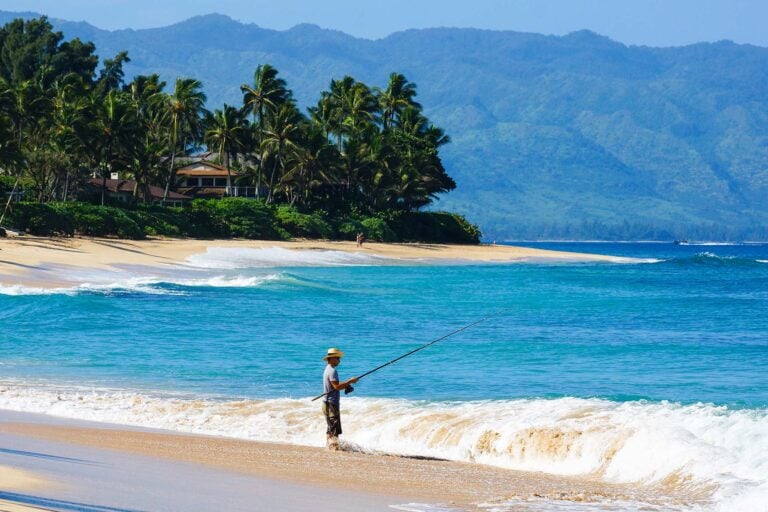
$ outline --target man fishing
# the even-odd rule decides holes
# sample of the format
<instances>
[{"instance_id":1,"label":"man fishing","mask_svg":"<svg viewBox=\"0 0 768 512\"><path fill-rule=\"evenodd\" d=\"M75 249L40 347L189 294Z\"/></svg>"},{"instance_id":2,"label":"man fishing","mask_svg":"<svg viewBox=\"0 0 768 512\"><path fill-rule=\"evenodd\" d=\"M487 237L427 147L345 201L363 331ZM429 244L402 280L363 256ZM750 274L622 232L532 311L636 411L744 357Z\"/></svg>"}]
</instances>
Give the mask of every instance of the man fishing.
<instances>
[{"instance_id":1,"label":"man fishing","mask_svg":"<svg viewBox=\"0 0 768 512\"><path fill-rule=\"evenodd\" d=\"M329 348L326 355L322 358L328 363L323 374L323 387L324 391L322 408L327 422L327 445L330 450L339 450L339 441L338 437L342 432L340 413L340 390L344 390L351 391L351 385L357 382L358 378L354 377L340 383L336 367L339 365L344 353L336 348Z\"/></svg>"}]
</instances>

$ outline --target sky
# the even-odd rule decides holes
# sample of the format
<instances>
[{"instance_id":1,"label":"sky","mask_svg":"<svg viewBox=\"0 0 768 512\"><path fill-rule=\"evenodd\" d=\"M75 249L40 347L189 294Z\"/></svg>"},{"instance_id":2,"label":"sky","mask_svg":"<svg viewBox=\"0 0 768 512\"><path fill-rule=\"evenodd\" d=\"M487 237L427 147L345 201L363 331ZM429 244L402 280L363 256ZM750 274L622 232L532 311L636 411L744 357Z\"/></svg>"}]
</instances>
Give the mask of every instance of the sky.
<instances>
[{"instance_id":1,"label":"sky","mask_svg":"<svg viewBox=\"0 0 768 512\"><path fill-rule=\"evenodd\" d=\"M591 30L626 44L657 46L676 46L705 41L729 40L768 47L768 0L48 0L0 0L0 11L31 11L71 21L86 21L102 29L145 28L166 26L196 15L218 12L245 23L254 23L264 28L283 30L301 23L311 23L364 38L375 39L409 28L458 27L520 31L559 35L583 29Z\"/></svg>"}]
</instances>

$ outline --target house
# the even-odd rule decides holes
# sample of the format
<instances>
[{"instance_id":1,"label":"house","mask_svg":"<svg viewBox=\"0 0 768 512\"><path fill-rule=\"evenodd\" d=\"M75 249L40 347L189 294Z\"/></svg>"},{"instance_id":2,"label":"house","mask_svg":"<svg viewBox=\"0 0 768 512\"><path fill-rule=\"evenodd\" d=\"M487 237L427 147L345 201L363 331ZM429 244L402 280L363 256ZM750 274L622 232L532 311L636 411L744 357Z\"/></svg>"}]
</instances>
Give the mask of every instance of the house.
<instances>
[{"instance_id":1,"label":"house","mask_svg":"<svg viewBox=\"0 0 768 512\"><path fill-rule=\"evenodd\" d=\"M234 186L235 179L241 174L233 170L229 172L233 185L227 189L227 168L223 166L204 160L189 163L176 169L177 183L176 190L183 194L198 198L221 198L227 196L257 198L257 187L251 186Z\"/></svg>"},{"instance_id":2,"label":"house","mask_svg":"<svg viewBox=\"0 0 768 512\"><path fill-rule=\"evenodd\" d=\"M92 193L100 194L106 184L105 195L120 202L129 203L134 202L134 190L136 186L136 180L107 179L105 184L104 179L98 178L92 178L87 183L88 187ZM164 205L169 206L183 206L188 203L194 198L170 190ZM164 189L156 186L149 186L148 189L149 196L147 201L155 204L162 204L164 195Z\"/></svg>"}]
</instances>

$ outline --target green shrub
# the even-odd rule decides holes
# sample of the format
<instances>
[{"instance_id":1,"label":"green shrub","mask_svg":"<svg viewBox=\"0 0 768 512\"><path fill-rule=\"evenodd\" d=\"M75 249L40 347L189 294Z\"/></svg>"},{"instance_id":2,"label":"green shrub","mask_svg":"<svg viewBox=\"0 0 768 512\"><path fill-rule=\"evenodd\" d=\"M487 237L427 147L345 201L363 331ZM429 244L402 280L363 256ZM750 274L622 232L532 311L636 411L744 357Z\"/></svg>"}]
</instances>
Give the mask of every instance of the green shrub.
<instances>
[{"instance_id":1,"label":"green shrub","mask_svg":"<svg viewBox=\"0 0 768 512\"><path fill-rule=\"evenodd\" d=\"M119 238L140 239L145 237L143 230L129 212L120 208L77 202L66 202L62 203L50 203L58 211L70 215L75 233L91 236L115 236Z\"/></svg>"},{"instance_id":2,"label":"green shrub","mask_svg":"<svg viewBox=\"0 0 768 512\"><path fill-rule=\"evenodd\" d=\"M21 202L12 204L7 217L7 225L24 232L39 236L66 235L70 236L74 234L74 228L71 215L66 212L61 212L49 204L33 203L29 203Z\"/></svg>"},{"instance_id":3,"label":"green shrub","mask_svg":"<svg viewBox=\"0 0 768 512\"><path fill-rule=\"evenodd\" d=\"M280 226L287 231L290 235L295 237L318 238L333 238L333 230L331 226L319 213L307 214L298 212L295 208L288 206L281 206L276 209L275 214Z\"/></svg>"},{"instance_id":4,"label":"green shrub","mask_svg":"<svg viewBox=\"0 0 768 512\"><path fill-rule=\"evenodd\" d=\"M211 237L208 231L199 229L193 221L191 212L182 208L141 205L133 212L133 216L146 235L154 236L185 237Z\"/></svg>"},{"instance_id":5,"label":"green shrub","mask_svg":"<svg viewBox=\"0 0 768 512\"><path fill-rule=\"evenodd\" d=\"M472 224L459 214L443 212L398 212L390 214L389 222L393 230L398 233L403 241L437 243L474 244L479 244L481 233L478 227Z\"/></svg>"},{"instance_id":6,"label":"green shrub","mask_svg":"<svg viewBox=\"0 0 768 512\"><path fill-rule=\"evenodd\" d=\"M357 234L362 232L367 240L385 242L396 242L401 239L385 219L378 217L363 217L358 215L338 220L337 221L337 233L340 238L347 240L355 240Z\"/></svg>"},{"instance_id":7,"label":"green shrub","mask_svg":"<svg viewBox=\"0 0 768 512\"><path fill-rule=\"evenodd\" d=\"M191 211L193 218L202 229L207 229L213 236L229 236L238 238L283 240L291 237L283 228L278 226L273 209L261 201L230 197L219 200L211 199L207 200L201 199L192 202Z\"/></svg>"},{"instance_id":8,"label":"green shrub","mask_svg":"<svg viewBox=\"0 0 768 512\"><path fill-rule=\"evenodd\" d=\"M337 220L337 225L336 232L338 237L344 240L355 240L357 233L363 231L362 221L356 218L351 219L345 219Z\"/></svg>"},{"instance_id":9,"label":"green shrub","mask_svg":"<svg viewBox=\"0 0 768 512\"><path fill-rule=\"evenodd\" d=\"M383 242L393 242L398 241L398 237L385 220L375 217L369 217L361 220L362 231L368 241L369 240Z\"/></svg>"}]
</instances>

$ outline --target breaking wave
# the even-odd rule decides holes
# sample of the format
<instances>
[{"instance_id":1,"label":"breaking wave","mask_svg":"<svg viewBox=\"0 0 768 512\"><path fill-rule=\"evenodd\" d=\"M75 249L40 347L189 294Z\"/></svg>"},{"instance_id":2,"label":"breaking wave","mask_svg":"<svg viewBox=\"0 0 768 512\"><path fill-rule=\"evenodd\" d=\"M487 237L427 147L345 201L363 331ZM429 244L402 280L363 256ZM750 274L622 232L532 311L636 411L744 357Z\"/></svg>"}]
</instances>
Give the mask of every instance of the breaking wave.
<instances>
[{"instance_id":1,"label":"breaking wave","mask_svg":"<svg viewBox=\"0 0 768 512\"><path fill-rule=\"evenodd\" d=\"M6 285L0 284L0 295L22 296L29 295L67 295L71 296L85 294L108 295L126 295L135 294L158 295L184 295L188 293L187 288L211 287L218 288L234 288L257 287L267 283L289 278L284 273L272 273L272 274L253 276L233 275L235 276L219 275L196 278L183 278L170 276L154 277L133 277L106 282L83 283L67 287L42 288L19 285Z\"/></svg>"},{"instance_id":2,"label":"breaking wave","mask_svg":"<svg viewBox=\"0 0 768 512\"><path fill-rule=\"evenodd\" d=\"M358 451L442 458L520 470L597 478L608 482L660 487L712 497L712 511L763 510L768 502L768 409L735 409L707 404L682 405L674 403L626 402L575 398L458 402L426 402L390 399L344 398L343 405L345 441ZM0 389L0 408L73 418L271 442L316 446L324 445L324 428L318 404L307 399L232 400L158 395L120 390L92 390L45 386L30 386L6 382Z\"/></svg>"},{"instance_id":3,"label":"breaking wave","mask_svg":"<svg viewBox=\"0 0 768 512\"><path fill-rule=\"evenodd\" d=\"M691 256L673 258L661 261L667 263L677 265L723 266L752 266L766 262L766 260L747 258L749 257L729 256L721 256L708 251L704 251Z\"/></svg>"},{"instance_id":4,"label":"breaking wave","mask_svg":"<svg viewBox=\"0 0 768 512\"><path fill-rule=\"evenodd\" d=\"M306 250L286 249L278 247L260 248L235 248L209 247L206 253L191 255L186 262L195 267L210 269L224 269L281 267L326 266L380 265L397 262L396 259L342 251L324 250Z\"/></svg>"}]
</instances>

